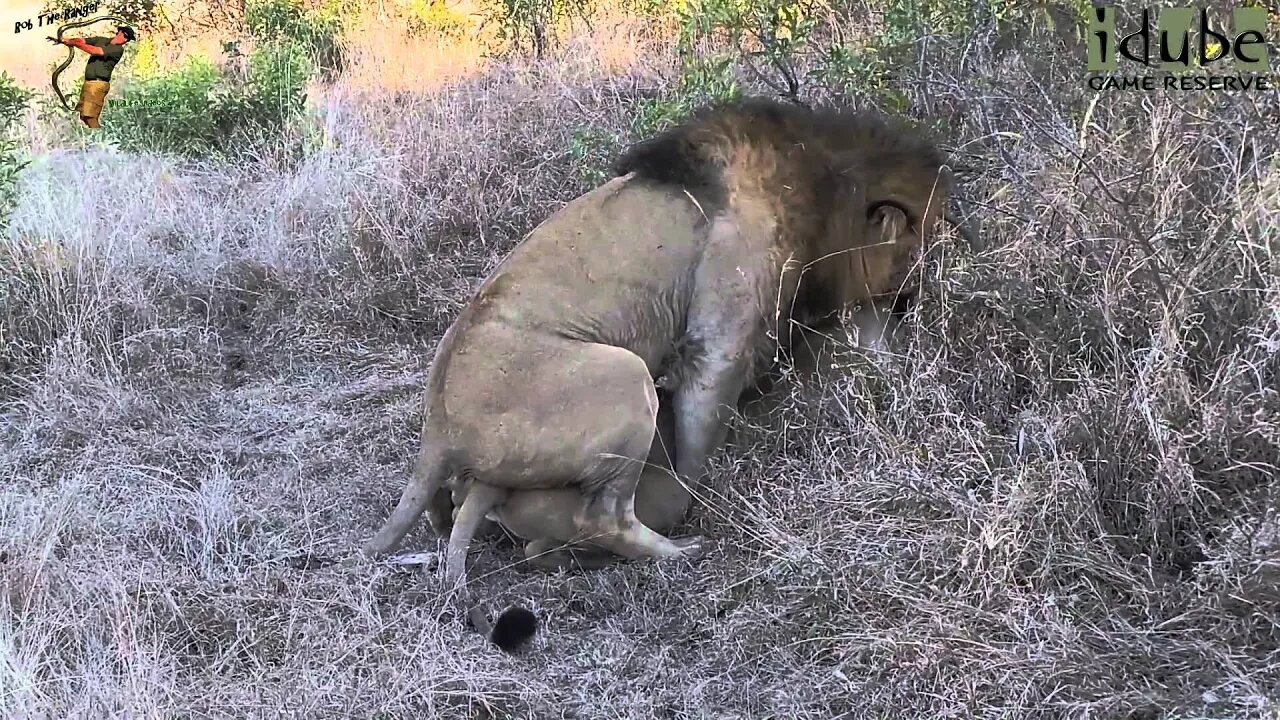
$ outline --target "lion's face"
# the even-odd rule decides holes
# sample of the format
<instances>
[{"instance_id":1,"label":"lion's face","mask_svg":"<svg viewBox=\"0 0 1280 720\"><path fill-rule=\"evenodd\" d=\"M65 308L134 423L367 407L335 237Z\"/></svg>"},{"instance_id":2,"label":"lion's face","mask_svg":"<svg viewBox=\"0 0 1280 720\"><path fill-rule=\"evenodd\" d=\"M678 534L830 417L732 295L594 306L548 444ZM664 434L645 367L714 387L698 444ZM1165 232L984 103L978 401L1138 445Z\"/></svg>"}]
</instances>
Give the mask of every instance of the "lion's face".
<instances>
[{"instance_id":1,"label":"lion's face","mask_svg":"<svg viewBox=\"0 0 1280 720\"><path fill-rule=\"evenodd\" d=\"M837 294L840 306L856 305L871 299L913 294L918 283L919 261L932 233L944 216L949 190L949 179L938 167L922 162L869 163L864 157L849 160L839 175L834 211L827 229L828 237L819 255L827 258L821 273L827 289Z\"/></svg>"},{"instance_id":2,"label":"lion's face","mask_svg":"<svg viewBox=\"0 0 1280 720\"><path fill-rule=\"evenodd\" d=\"M860 255L869 297L912 295L918 282L919 262L934 231L942 221L950 191L950 183L945 173L929 167L884 168L880 174L870 173L867 194L867 226L865 230L865 249Z\"/></svg>"}]
</instances>

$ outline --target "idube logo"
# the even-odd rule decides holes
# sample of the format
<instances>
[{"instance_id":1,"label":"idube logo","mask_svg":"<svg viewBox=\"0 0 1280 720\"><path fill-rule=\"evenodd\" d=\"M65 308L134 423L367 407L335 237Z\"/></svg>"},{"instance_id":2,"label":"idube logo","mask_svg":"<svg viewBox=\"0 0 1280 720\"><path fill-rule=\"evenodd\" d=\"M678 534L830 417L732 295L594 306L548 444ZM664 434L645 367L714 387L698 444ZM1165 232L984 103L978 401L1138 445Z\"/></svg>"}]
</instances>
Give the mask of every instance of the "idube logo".
<instances>
[{"instance_id":1,"label":"idube logo","mask_svg":"<svg viewBox=\"0 0 1280 720\"><path fill-rule=\"evenodd\" d=\"M1151 10L1143 9L1140 16L1128 19L1135 28L1122 36L1117 31L1117 15L1114 7L1095 5L1090 11L1087 39L1087 68L1090 73L1104 73L1088 77L1089 88L1096 90L1215 90L1238 91L1267 90L1274 86L1269 71L1267 40L1267 10L1248 6L1230 11L1230 26L1221 18L1216 25L1205 8L1179 7L1159 8L1154 36L1151 25ZM1163 71L1160 75L1142 74L1142 69Z\"/></svg>"}]
</instances>

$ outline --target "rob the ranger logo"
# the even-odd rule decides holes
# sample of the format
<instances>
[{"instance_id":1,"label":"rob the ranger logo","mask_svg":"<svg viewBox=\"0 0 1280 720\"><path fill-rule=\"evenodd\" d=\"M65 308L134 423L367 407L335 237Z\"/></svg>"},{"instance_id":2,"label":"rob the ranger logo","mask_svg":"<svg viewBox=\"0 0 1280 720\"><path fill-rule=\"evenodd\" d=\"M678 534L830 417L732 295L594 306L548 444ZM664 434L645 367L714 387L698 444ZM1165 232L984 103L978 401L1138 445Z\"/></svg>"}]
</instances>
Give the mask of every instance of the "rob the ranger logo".
<instances>
[{"instance_id":1,"label":"rob the ranger logo","mask_svg":"<svg viewBox=\"0 0 1280 720\"><path fill-rule=\"evenodd\" d=\"M1116 12L1113 6L1095 6L1090 9L1087 39L1087 68L1090 73L1107 73L1089 77L1089 86L1095 90L1136 89L1152 91L1158 88L1190 90L1267 90L1272 86L1270 77L1258 73L1269 73L1268 51L1266 38L1267 12L1264 8L1249 7L1232 9L1230 28L1221 23L1215 28L1205 8L1177 7L1159 9L1154 36L1150 21L1151 11L1143 8L1138 28L1122 37L1118 34ZM1166 75L1116 75L1122 58L1128 67L1139 66L1171 73ZM1231 68L1235 74L1209 73L1218 68ZM1197 67L1201 73L1187 73Z\"/></svg>"}]
</instances>

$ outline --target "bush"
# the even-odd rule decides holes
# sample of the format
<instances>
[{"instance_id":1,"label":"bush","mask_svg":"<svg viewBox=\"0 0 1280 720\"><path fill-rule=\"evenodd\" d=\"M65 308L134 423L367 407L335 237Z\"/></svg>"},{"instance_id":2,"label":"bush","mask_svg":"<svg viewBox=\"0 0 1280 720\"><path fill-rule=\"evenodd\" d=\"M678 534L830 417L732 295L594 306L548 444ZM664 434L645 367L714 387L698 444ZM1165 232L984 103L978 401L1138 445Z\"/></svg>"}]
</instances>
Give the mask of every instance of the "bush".
<instances>
[{"instance_id":1,"label":"bush","mask_svg":"<svg viewBox=\"0 0 1280 720\"><path fill-rule=\"evenodd\" d=\"M741 87L733 74L734 57L725 53L708 57L696 57L686 60L679 79L674 88L656 98L641 100L631 122L631 133L637 138L649 136L680 120L701 105L736 99L741 95Z\"/></svg>"},{"instance_id":2,"label":"bush","mask_svg":"<svg viewBox=\"0 0 1280 720\"><path fill-rule=\"evenodd\" d=\"M106 135L124 150L160 152L195 157L226 157L247 152L284 151L285 156L295 154L298 144L287 142L289 124L304 114L307 84L317 72L331 79L342 68L343 54L338 38L340 26L337 18L346 1L329 3L315 12L306 12L294 0L256 0L245 5L244 22L256 46L247 56L240 52L237 41L223 42L224 57L220 63L194 55L176 70L159 74L151 64L139 69L126 93L112 104L113 121L103 126Z\"/></svg>"},{"instance_id":3,"label":"bush","mask_svg":"<svg viewBox=\"0 0 1280 720\"><path fill-rule=\"evenodd\" d=\"M399 13L403 16L406 28L411 35L456 39L461 38L472 31L474 25L466 14L450 6L443 0L401 0L398 4Z\"/></svg>"},{"instance_id":4,"label":"bush","mask_svg":"<svg viewBox=\"0 0 1280 720\"><path fill-rule=\"evenodd\" d=\"M554 40L553 33L556 24L574 18L587 18L591 12L590 0L497 0L497 5L490 14L498 22L498 38L513 51L522 51L528 43L537 58L543 58Z\"/></svg>"},{"instance_id":5,"label":"bush","mask_svg":"<svg viewBox=\"0 0 1280 720\"><path fill-rule=\"evenodd\" d=\"M267 44L253 51L248 58L248 75L242 87L215 95L214 113L220 130L228 136L246 132L265 132L276 136L284 131L289 120L300 117L305 109L306 85L310 77L310 70L306 59L293 44L277 42Z\"/></svg>"},{"instance_id":6,"label":"bush","mask_svg":"<svg viewBox=\"0 0 1280 720\"><path fill-rule=\"evenodd\" d=\"M753 85L799 103L818 95L833 96L898 112L906 110L907 99L901 90L904 70L912 68L923 40L958 45L982 31L1003 39L1007 45L1025 39L1026 33L1039 25L1078 24L1088 4L1077 1L1032 5L1011 0L981 0L973 4L956 0L872 0L866 3L819 4L814 0L691 0L677 4L673 10L680 28L679 52L687 73L703 74L710 65L722 76L744 75ZM866 24L868 14L879 19L868 36L859 40L846 39L844 28ZM684 89L698 93L702 85L682 79ZM688 102L696 105L706 92Z\"/></svg>"},{"instance_id":7,"label":"bush","mask_svg":"<svg viewBox=\"0 0 1280 720\"><path fill-rule=\"evenodd\" d=\"M173 71L135 80L126 93L113 104L112 121L102 126L106 135L124 149L181 154L208 154L219 141L212 111L212 93L222 80L220 70L209 60L200 56L192 56L180 67Z\"/></svg>"},{"instance_id":8,"label":"bush","mask_svg":"<svg viewBox=\"0 0 1280 720\"><path fill-rule=\"evenodd\" d=\"M578 179L585 186L594 187L607 181L612 176L608 169L610 161L620 148L619 138L613 133L603 129L594 127L581 127L575 129L569 140L569 154Z\"/></svg>"},{"instance_id":9,"label":"bush","mask_svg":"<svg viewBox=\"0 0 1280 720\"><path fill-rule=\"evenodd\" d=\"M246 5L244 23L255 40L265 44L281 42L290 42L298 45L319 71L321 78L327 82L336 78L343 68L345 61L344 51L340 39L340 25L338 13L342 6L337 4L324 7L310 14L295 0L256 0Z\"/></svg>"},{"instance_id":10,"label":"bush","mask_svg":"<svg viewBox=\"0 0 1280 720\"><path fill-rule=\"evenodd\" d=\"M238 59L234 46L227 49L232 55L227 66L222 68L197 55L173 72L143 79L134 85L112 110L116 120L102 127L122 149L168 153L190 156L227 156L251 150L261 151L283 138L289 122L300 116L305 106L305 91L310 71L307 59L298 46L287 42L273 42L252 51L242 73L233 68Z\"/></svg>"},{"instance_id":11,"label":"bush","mask_svg":"<svg viewBox=\"0 0 1280 720\"><path fill-rule=\"evenodd\" d=\"M15 137L19 120L25 111L32 96L31 92L18 85L15 79L6 72L0 72L0 231L5 227L7 215L15 200L17 181L20 172L27 163L19 141Z\"/></svg>"},{"instance_id":12,"label":"bush","mask_svg":"<svg viewBox=\"0 0 1280 720\"><path fill-rule=\"evenodd\" d=\"M681 52L687 59L696 61L700 56L698 45L708 42L731 49L737 58L756 79L790 100L799 100L801 84L796 68L796 56L807 44L814 27L813 8L808 0L697 0L681 7L678 12L681 23Z\"/></svg>"}]
</instances>

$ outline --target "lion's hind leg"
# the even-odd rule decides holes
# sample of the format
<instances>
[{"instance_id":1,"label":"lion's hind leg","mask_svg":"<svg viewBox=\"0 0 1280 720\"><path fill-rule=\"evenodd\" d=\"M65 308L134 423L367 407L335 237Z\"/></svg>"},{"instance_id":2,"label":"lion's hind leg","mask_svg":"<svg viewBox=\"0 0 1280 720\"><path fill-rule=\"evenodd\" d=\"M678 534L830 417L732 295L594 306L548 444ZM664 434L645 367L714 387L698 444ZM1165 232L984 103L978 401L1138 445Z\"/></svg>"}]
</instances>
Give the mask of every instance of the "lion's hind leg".
<instances>
[{"instance_id":1,"label":"lion's hind leg","mask_svg":"<svg viewBox=\"0 0 1280 720\"><path fill-rule=\"evenodd\" d=\"M590 501L575 486L556 489L513 492L505 503L495 510L498 521L515 535L526 540L525 557L529 565L546 571L575 570L596 570L618 563L622 557L582 539L574 520L580 506ZM670 402L660 400L656 421L657 428L635 492L635 515L646 527L665 535L683 519L692 501L692 495L673 472L674 438L674 416Z\"/></svg>"},{"instance_id":2,"label":"lion's hind leg","mask_svg":"<svg viewBox=\"0 0 1280 720\"><path fill-rule=\"evenodd\" d=\"M667 558L693 555L702 550L702 538L669 539L641 522L635 512L636 491L654 439L658 409L658 397L647 367L637 355L620 348L596 344L591 351L591 362L582 364L577 376L590 384L596 404L603 398L610 398L607 420L598 415L594 425L592 448L577 476L579 489L586 500L575 511L573 519L578 539L627 558Z\"/></svg>"},{"instance_id":3,"label":"lion's hind leg","mask_svg":"<svg viewBox=\"0 0 1280 720\"><path fill-rule=\"evenodd\" d=\"M501 381L470 390L475 395L464 399L487 407L472 431L467 461L475 480L518 492L514 506L496 511L514 521L529 514L516 508L550 502L571 509L565 513L553 506L546 515L532 517L521 537L589 543L627 558L682 556L701 548L698 539L672 541L639 521L635 507L637 486L653 443L659 401L649 370L642 358L626 349L603 344L534 336L525 340L518 362L512 361L498 377ZM562 492L579 496L573 499L556 498Z\"/></svg>"},{"instance_id":4,"label":"lion's hind leg","mask_svg":"<svg viewBox=\"0 0 1280 720\"><path fill-rule=\"evenodd\" d=\"M638 519L635 509L635 495L643 464L639 458L646 454L648 442L645 438L644 445L622 446L615 455L601 458L592 474L583 485L583 491L588 499L575 514L574 520L580 539L631 559L647 557L666 558L695 555L703 551L704 539L695 537L672 540L653 530Z\"/></svg>"}]
</instances>

